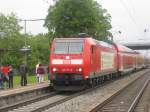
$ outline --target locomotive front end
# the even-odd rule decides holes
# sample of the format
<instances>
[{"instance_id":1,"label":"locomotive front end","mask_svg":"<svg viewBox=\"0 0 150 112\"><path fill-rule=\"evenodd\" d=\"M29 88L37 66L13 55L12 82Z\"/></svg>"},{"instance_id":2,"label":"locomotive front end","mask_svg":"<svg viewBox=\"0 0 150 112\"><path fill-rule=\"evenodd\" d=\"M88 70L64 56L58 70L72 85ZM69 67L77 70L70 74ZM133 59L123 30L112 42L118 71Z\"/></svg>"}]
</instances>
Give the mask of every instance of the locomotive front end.
<instances>
[{"instance_id":1,"label":"locomotive front end","mask_svg":"<svg viewBox=\"0 0 150 112\"><path fill-rule=\"evenodd\" d=\"M84 79L83 74L84 70L83 49L84 39L76 39L66 38L62 38L60 39L55 39L52 44L50 59L50 80L53 85L53 87L57 90L69 90L73 89L71 87L79 86L77 88L84 83Z\"/></svg>"}]
</instances>

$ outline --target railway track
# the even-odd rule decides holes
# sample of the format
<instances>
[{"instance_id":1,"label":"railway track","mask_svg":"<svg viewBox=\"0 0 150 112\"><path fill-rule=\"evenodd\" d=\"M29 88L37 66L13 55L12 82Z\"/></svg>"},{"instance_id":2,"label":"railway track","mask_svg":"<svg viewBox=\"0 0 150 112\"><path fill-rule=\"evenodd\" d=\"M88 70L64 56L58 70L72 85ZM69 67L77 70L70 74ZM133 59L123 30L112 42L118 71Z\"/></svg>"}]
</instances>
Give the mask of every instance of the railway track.
<instances>
[{"instance_id":1,"label":"railway track","mask_svg":"<svg viewBox=\"0 0 150 112\"><path fill-rule=\"evenodd\" d=\"M150 112L150 83L149 83L146 88L144 92L139 101L134 110L134 112Z\"/></svg>"},{"instance_id":2,"label":"railway track","mask_svg":"<svg viewBox=\"0 0 150 112\"><path fill-rule=\"evenodd\" d=\"M93 90L94 89L96 89L100 87L101 86L96 86L96 87L81 91L82 92L73 93L75 92L64 92L58 93L46 99L45 99L38 101L34 101L36 102L32 101L35 103L30 103L29 105L18 107L20 108L16 108L12 110L10 106L9 109L6 111L11 112L40 112L55 106L67 101L72 99L76 97L89 92ZM104 85L100 85L103 86L107 84L102 84ZM0 110L0 112L4 112L2 111ZM109 84L111 82L110 80Z\"/></svg>"},{"instance_id":3,"label":"railway track","mask_svg":"<svg viewBox=\"0 0 150 112\"><path fill-rule=\"evenodd\" d=\"M110 81L109 81L93 88L88 89L75 93L71 92L67 93L61 92L56 92L48 93L44 95L39 96L36 98L31 99L16 103L17 104L7 106L2 108L0 108L0 112L7 112L5 111L12 112L40 112L44 110L48 109L55 106L72 99L83 94L87 93L91 91L93 91L93 89L96 89L100 87L105 86L110 83L118 79L115 79ZM119 79L121 78L117 78Z\"/></svg>"},{"instance_id":4,"label":"railway track","mask_svg":"<svg viewBox=\"0 0 150 112\"><path fill-rule=\"evenodd\" d=\"M69 100L70 97L68 97L72 95L70 94L66 94L60 93L62 94L58 94L52 97L50 97L46 99L36 102L30 104L22 107L20 107L16 109L9 111L10 112L38 112L42 111L47 108L49 108L55 106L60 103L65 102L63 101Z\"/></svg>"},{"instance_id":5,"label":"railway track","mask_svg":"<svg viewBox=\"0 0 150 112\"><path fill-rule=\"evenodd\" d=\"M30 104L34 102L41 101L39 100L48 99L46 98L51 97L57 94L56 92L50 92L52 93L47 93L40 95L39 95L36 97L35 97L25 100L17 102L14 102L13 104L2 107L0 107L0 112L5 112L19 107L24 106L28 104Z\"/></svg>"},{"instance_id":6,"label":"railway track","mask_svg":"<svg viewBox=\"0 0 150 112\"><path fill-rule=\"evenodd\" d=\"M113 82L113 81L117 81L115 80L117 79L109 81L108 82L100 85L93 88L88 89L80 92L74 93L61 93L57 92L57 93L55 92L49 93L42 96L37 97L39 98L34 98L26 101L18 102L18 103L11 106L7 106L7 107L0 108L0 112L7 112L5 111L14 112L40 112L48 109L65 102L72 99L76 97L84 94L97 89L100 87L108 86L106 85Z\"/></svg>"},{"instance_id":7,"label":"railway track","mask_svg":"<svg viewBox=\"0 0 150 112\"><path fill-rule=\"evenodd\" d=\"M102 103L90 111L91 112L134 112L135 109L137 104L141 97L145 89L149 83L150 81L150 74L148 73L146 73L146 74L141 77L140 77L136 80L124 88L119 91L115 94L113 95Z\"/></svg>"}]
</instances>

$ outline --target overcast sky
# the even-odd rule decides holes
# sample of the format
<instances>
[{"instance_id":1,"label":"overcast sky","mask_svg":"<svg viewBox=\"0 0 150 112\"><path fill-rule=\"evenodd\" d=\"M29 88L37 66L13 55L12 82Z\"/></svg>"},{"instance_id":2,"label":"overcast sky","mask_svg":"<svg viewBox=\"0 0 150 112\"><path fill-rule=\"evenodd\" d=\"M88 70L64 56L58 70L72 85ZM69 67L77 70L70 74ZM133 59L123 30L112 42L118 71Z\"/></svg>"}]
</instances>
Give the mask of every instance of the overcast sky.
<instances>
[{"instance_id":1,"label":"overcast sky","mask_svg":"<svg viewBox=\"0 0 150 112\"><path fill-rule=\"evenodd\" d=\"M150 1L148 0L97 0L102 6L104 8L108 10L108 13L110 13L112 17L112 25L113 27L112 32L114 36L115 41L126 42L140 42L138 41L145 42L143 41L148 40L150 41L149 37L150 25L149 26L150 18L150 13L149 15L150 7ZM5 14L9 14L13 12L17 15L19 19L34 19L45 18L47 14L47 12L49 5L53 3L52 0L0 0L0 12ZM43 26L44 21L41 21L37 22L28 22L27 27L27 31L28 33L35 34L42 33L47 31ZM146 33L144 33L144 28L148 29ZM120 34L117 32L119 31L123 32ZM23 25L23 22L19 24Z\"/></svg>"}]
</instances>

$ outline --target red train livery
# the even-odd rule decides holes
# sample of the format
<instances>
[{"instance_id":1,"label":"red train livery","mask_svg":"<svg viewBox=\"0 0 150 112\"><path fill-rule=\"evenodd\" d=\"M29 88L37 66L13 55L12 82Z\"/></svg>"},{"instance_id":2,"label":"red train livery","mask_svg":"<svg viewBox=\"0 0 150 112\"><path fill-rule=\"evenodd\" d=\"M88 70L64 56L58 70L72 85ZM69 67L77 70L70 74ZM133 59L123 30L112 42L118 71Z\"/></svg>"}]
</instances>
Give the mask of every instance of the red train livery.
<instances>
[{"instance_id":1,"label":"red train livery","mask_svg":"<svg viewBox=\"0 0 150 112\"><path fill-rule=\"evenodd\" d=\"M87 38L55 38L53 41L51 49L49 68L50 68L50 80L53 85L54 89L62 91L69 90L79 90L84 88L87 86L93 86L111 78L120 76L121 75L128 72L132 72L143 67L144 67L144 57L140 54L124 46L115 44L113 42L112 44L101 41L98 41L90 37L85 37Z\"/></svg>"}]
</instances>

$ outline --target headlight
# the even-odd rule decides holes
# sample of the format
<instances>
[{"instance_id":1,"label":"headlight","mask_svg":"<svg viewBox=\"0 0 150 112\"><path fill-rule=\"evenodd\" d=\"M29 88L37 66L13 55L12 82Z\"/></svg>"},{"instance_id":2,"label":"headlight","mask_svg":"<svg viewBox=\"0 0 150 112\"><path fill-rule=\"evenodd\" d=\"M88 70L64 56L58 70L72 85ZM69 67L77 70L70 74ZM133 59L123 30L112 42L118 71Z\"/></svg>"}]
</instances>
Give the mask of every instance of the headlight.
<instances>
[{"instance_id":1,"label":"headlight","mask_svg":"<svg viewBox=\"0 0 150 112\"><path fill-rule=\"evenodd\" d=\"M76 71L78 72L82 72L82 68L77 68Z\"/></svg>"},{"instance_id":2,"label":"headlight","mask_svg":"<svg viewBox=\"0 0 150 112\"><path fill-rule=\"evenodd\" d=\"M82 68L77 69L79 70L80 73L82 70Z\"/></svg>"},{"instance_id":3,"label":"headlight","mask_svg":"<svg viewBox=\"0 0 150 112\"><path fill-rule=\"evenodd\" d=\"M53 68L52 71L55 72L58 70L55 68Z\"/></svg>"}]
</instances>

